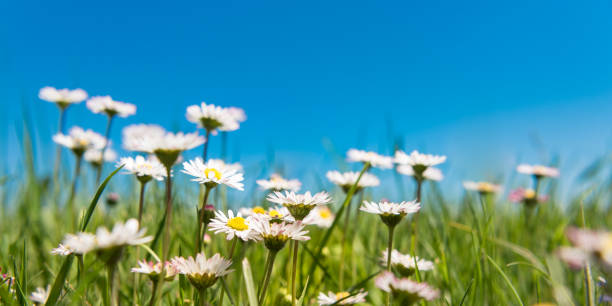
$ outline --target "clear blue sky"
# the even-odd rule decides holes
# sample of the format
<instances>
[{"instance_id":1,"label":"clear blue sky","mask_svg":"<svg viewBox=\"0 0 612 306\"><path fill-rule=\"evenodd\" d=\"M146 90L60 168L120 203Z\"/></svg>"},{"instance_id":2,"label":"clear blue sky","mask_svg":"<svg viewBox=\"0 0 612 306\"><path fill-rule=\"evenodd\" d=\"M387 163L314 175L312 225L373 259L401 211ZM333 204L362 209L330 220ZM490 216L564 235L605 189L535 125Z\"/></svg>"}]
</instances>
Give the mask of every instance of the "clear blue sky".
<instances>
[{"instance_id":1,"label":"clear blue sky","mask_svg":"<svg viewBox=\"0 0 612 306\"><path fill-rule=\"evenodd\" d=\"M249 118L240 131L231 134L231 150L236 157L262 156L272 147L288 159L308 161L296 166L297 173L330 159L321 139L330 139L341 153L353 145L379 150L389 150L388 121L392 122L394 134L403 138L406 147L449 155L448 169L458 177L478 178L511 168L517 161L546 162L550 152L561 154L564 168L600 155L610 149L612 108L612 4L608 1L283 1L0 1L0 103L2 154L10 158L16 151L12 146L16 128L25 108L39 130L38 140L41 148L50 148L49 137L55 129L57 111L54 106L36 99L40 86L81 87L93 95L111 94L116 99L138 104L137 116L117 120L113 135L117 143L122 125L144 121L187 131L194 129L184 118L185 107L201 101L244 108ZM90 114L83 104L70 110L68 126L81 125L103 130L104 117ZM541 149L533 146L535 138L541 143Z\"/></svg>"}]
</instances>

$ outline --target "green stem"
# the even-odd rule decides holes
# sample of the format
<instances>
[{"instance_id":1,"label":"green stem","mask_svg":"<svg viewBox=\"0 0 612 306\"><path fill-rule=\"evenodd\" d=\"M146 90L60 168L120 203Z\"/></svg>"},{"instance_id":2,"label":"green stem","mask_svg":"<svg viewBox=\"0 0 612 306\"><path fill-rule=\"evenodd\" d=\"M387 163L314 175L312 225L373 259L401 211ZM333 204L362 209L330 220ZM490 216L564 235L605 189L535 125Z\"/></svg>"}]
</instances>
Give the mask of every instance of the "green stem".
<instances>
[{"instance_id":1,"label":"green stem","mask_svg":"<svg viewBox=\"0 0 612 306\"><path fill-rule=\"evenodd\" d=\"M263 305L266 296L267 290L270 280L275 258L277 253L277 251L275 251L269 250L266 263L265 272L263 283L263 287L260 287L259 304Z\"/></svg>"},{"instance_id":2,"label":"green stem","mask_svg":"<svg viewBox=\"0 0 612 306\"><path fill-rule=\"evenodd\" d=\"M199 303L197 303L201 306L203 306L207 305L206 298L206 289L201 289L203 290L199 290ZM221 303L220 305L222 305Z\"/></svg>"},{"instance_id":3,"label":"green stem","mask_svg":"<svg viewBox=\"0 0 612 306\"><path fill-rule=\"evenodd\" d=\"M109 138L110 136L111 127L114 116L115 115L109 115L108 118L105 133L105 143L101 151L101 163L99 167L96 179L96 186L100 184L99 183L104 165L105 161L104 156L110 142Z\"/></svg>"},{"instance_id":4,"label":"green stem","mask_svg":"<svg viewBox=\"0 0 612 306\"><path fill-rule=\"evenodd\" d=\"M202 230L202 226L204 222L205 208L210 192L211 188L207 186L206 185L205 190L204 196L202 202L202 203L197 222L197 229L195 245L196 246L195 251L196 255L201 252L202 246L203 235Z\"/></svg>"},{"instance_id":5,"label":"green stem","mask_svg":"<svg viewBox=\"0 0 612 306\"><path fill-rule=\"evenodd\" d=\"M172 189L171 170L167 165L166 170L167 170L166 183L166 216L163 243L162 257L161 259L162 267L160 275L165 275L165 263L168 256L169 251L170 235L170 229L172 213ZM151 305L155 305L155 301L157 300L157 295L159 295L162 290L155 290L156 294L152 298ZM157 285L159 289L163 288L164 277L160 277Z\"/></svg>"},{"instance_id":6,"label":"green stem","mask_svg":"<svg viewBox=\"0 0 612 306\"><path fill-rule=\"evenodd\" d=\"M158 282L160 281L153 281L152 284L152 291L151 298L148 305L150 306L154 306L155 304L155 297L157 296L158 286Z\"/></svg>"},{"instance_id":7,"label":"green stem","mask_svg":"<svg viewBox=\"0 0 612 306\"><path fill-rule=\"evenodd\" d=\"M341 251L339 267L339 288L342 289L345 287L343 286L344 280L344 265L345 251L346 237L348 233L350 210L350 202L345 215L341 239L341 245L340 243Z\"/></svg>"},{"instance_id":8,"label":"green stem","mask_svg":"<svg viewBox=\"0 0 612 306\"><path fill-rule=\"evenodd\" d=\"M231 244L229 255L228 259L232 260L232 259L236 245L239 239L238 237L235 237L231 240L233 240ZM221 290L221 295L219 301L219 305L223 305L224 295L224 290ZM224 281L224 277L221 277L221 281Z\"/></svg>"},{"instance_id":9,"label":"green stem","mask_svg":"<svg viewBox=\"0 0 612 306\"><path fill-rule=\"evenodd\" d=\"M53 176L54 180L56 186L59 186L59 171L61 160L61 154L62 150L61 145L57 144L56 147L56 158L55 160ZM63 130L65 114L66 108L60 106L60 110L58 126L58 133L63 133Z\"/></svg>"},{"instance_id":10,"label":"green stem","mask_svg":"<svg viewBox=\"0 0 612 306\"><path fill-rule=\"evenodd\" d=\"M203 162L206 163L207 158L208 146L210 138L211 131L208 129L206 129L206 133L205 140L203 147L203 155L202 153Z\"/></svg>"},{"instance_id":11,"label":"green stem","mask_svg":"<svg viewBox=\"0 0 612 306\"><path fill-rule=\"evenodd\" d=\"M388 246L387 253L387 271L391 272L391 256L393 248L393 242L394 230L395 226L388 226L389 234ZM387 306L391 305L391 293L387 293Z\"/></svg>"},{"instance_id":12,"label":"green stem","mask_svg":"<svg viewBox=\"0 0 612 306\"><path fill-rule=\"evenodd\" d=\"M111 306L115 306L118 305L118 287L116 284L115 278L116 274L116 268L117 268L116 264L111 264L111 265L107 267L108 277L109 298L110 304Z\"/></svg>"},{"instance_id":13,"label":"green stem","mask_svg":"<svg viewBox=\"0 0 612 306\"><path fill-rule=\"evenodd\" d=\"M292 299L292 306L295 306L296 300L296 277L297 267L298 255L299 241L295 239L294 244L293 254L292 275L292 279L291 283L292 289L291 288L292 295L291 293Z\"/></svg>"},{"instance_id":14,"label":"green stem","mask_svg":"<svg viewBox=\"0 0 612 306\"><path fill-rule=\"evenodd\" d=\"M142 182L141 182L139 198L138 213L138 223L141 228L141 226L142 218L144 202L145 188L146 183Z\"/></svg>"},{"instance_id":15,"label":"green stem","mask_svg":"<svg viewBox=\"0 0 612 306\"><path fill-rule=\"evenodd\" d=\"M71 189L68 201L67 208L70 211L71 221L73 224L73 226L76 226L76 213L74 210L74 199L76 194L76 190L81 167L82 159L82 154L76 154L76 162L74 175Z\"/></svg>"}]
</instances>

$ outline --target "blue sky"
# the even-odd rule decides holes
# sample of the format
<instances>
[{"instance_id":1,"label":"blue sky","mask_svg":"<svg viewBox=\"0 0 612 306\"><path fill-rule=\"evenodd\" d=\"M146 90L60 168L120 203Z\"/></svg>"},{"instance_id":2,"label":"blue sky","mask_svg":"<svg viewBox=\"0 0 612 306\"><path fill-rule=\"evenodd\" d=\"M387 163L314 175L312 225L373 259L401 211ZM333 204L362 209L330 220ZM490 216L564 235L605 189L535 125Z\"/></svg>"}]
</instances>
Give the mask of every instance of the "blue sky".
<instances>
[{"instance_id":1,"label":"blue sky","mask_svg":"<svg viewBox=\"0 0 612 306\"><path fill-rule=\"evenodd\" d=\"M358 1L171 1L25 1L0 2L0 119L0 138L5 145L0 151L10 159L18 152L13 146L25 108L37 128L39 149L50 150L50 136L55 130L57 112L54 106L35 98L41 86L81 87L93 95L112 95L115 99L138 104L137 116L117 120L112 135L118 143L122 126L136 122L160 123L168 128L188 131L195 128L183 118L186 107L201 101L245 108L248 118L241 130L230 134L230 150L235 159L259 161L273 148L287 162L304 161L292 167L297 175L312 169L329 168L330 157L324 145L328 139L340 153L353 145L386 152L391 144L388 126L391 121L394 136L402 138L407 148L449 155L448 170L450 177L487 178L509 169L518 161L547 162L551 153L561 154L562 168L575 169L610 149L612 98L612 4L608 1ZM67 126L82 125L103 131L104 117L90 114L82 104L70 110Z\"/></svg>"}]
</instances>

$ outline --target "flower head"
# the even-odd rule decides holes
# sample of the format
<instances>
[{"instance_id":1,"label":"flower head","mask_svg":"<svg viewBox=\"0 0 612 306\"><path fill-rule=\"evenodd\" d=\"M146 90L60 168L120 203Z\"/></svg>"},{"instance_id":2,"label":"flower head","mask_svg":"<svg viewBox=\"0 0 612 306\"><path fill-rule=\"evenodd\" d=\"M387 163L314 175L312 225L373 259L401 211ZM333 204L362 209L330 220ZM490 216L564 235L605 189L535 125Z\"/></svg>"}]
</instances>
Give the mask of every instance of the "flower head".
<instances>
[{"instance_id":1,"label":"flower head","mask_svg":"<svg viewBox=\"0 0 612 306\"><path fill-rule=\"evenodd\" d=\"M49 285L45 288L39 287L38 286L34 292L32 292L29 298L32 302L38 305L42 305L45 304L48 298L50 291L50 287Z\"/></svg>"},{"instance_id":2,"label":"flower head","mask_svg":"<svg viewBox=\"0 0 612 306\"><path fill-rule=\"evenodd\" d=\"M559 177L559 170L556 168L539 165L520 164L517 168L517 172L524 174L531 175L539 178L546 177Z\"/></svg>"},{"instance_id":3,"label":"flower head","mask_svg":"<svg viewBox=\"0 0 612 306\"><path fill-rule=\"evenodd\" d=\"M247 117L245 112L242 108L236 107L228 107L227 110L231 117L232 116L236 121L241 122L242 122L246 121Z\"/></svg>"},{"instance_id":4,"label":"flower head","mask_svg":"<svg viewBox=\"0 0 612 306\"><path fill-rule=\"evenodd\" d=\"M281 206L271 207L267 209L267 210L260 206L257 206L252 208L242 208L238 211L244 216L249 217L254 217L267 219L271 222L280 222L285 221L290 222L294 222L295 220L291 215L289 211L286 207Z\"/></svg>"},{"instance_id":5,"label":"flower head","mask_svg":"<svg viewBox=\"0 0 612 306\"><path fill-rule=\"evenodd\" d=\"M352 162L356 162L369 163L371 166L383 169L388 169L392 168L393 164L393 158L386 156L381 155L375 152L359 150L355 149L350 149L347 153L347 161Z\"/></svg>"},{"instance_id":6,"label":"flower head","mask_svg":"<svg viewBox=\"0 0 612 306\"><path fill-rule=\"evenodd\" d=\"M464 184L463 185L466 190L476 191L482 194L486 194L495 193L499 192L502 189L500 185L492 183L481 181L483 182L466 181L462 183Z\"/></svg>"},{"instance_id":7,"label":"flower head","mask_svg":"<svg viewBox=\"0 0 612 306\"><path fill-rule=\"evenodd\" d=\"M326 176L331 182L340 187L346 192L356 183L359 177L360 173L358 172L346 172L342 173L338 171L327 171ZM372 187L377 186L381 183L375 175L365 172L359 180L357 187L357 191L367 187Z\"/></svg>"},{"instance_id":8,"label":"flower head","mask_svg":"<svg viewBox=\"0 0 612 306\"><path fill-rule=\"evenodd\" d=\"M134 158L130 157L125 157L120 159L118 166L123 165L126 172L127 173L135 175L138 179L140 181L145 183L153 179L160 181L167 175L165 167L156 159L150 158L146 159L142 156L139 155Z\"/></svg>"},{"instance_id":9,"label":"flower head","mask_svg":"<svg viewBox=\"0 0 612 306\"><path fill-rule=\"evenodd\" d=\"M96 96L89 99L86 104L87 108L94 113L103 113L111 117L117 115L121 117L127 117L136 113L136 106L133 104L117 101L113 100L110 96Z\"/></svg>"},{"instance_id":10,"label":"flower head","mask_svg":"<svg viewBox=\"0 0 612 306\"><path fill-rule=\"evenodd\" d=\"M95 166L101 166L105 162L111 162L115 161L117 157L117 153L112 149L107 147L104 151L104 157L103 159L102 149L98 149L92 148L85 151L84 155L84 159L91 164Z\"/></svg>"},{"instance_id":11,"label":"flower head","mask_svg":"<svg viewBox=\"0 0 612 306\"><path fill-rule=\"evenodd\" d=\"M162 272L162 262L157 262L155 263L151 261L142 260L138 262L138 267L132 268L131 272L135 273L139 273L148 275L153 281L157 281ZM175 276L179 272L173 263L166 261L164 265L165 277L164 279L167 281L173 280Z\"/></svg>"},{"instance_id":12,"label":"flower head","mask_svg":"<svg viewBox=\"0 0 612 306\"><path fill-rule=\"evenodd\" d=\"M186 259L182 257L176 257L171 261L178 271L178 273L185 275L192 285L199 290L204 290L214 285L218 278L226 275L233 271L228 268L231 266L231 261L223 258L218 254L213 255L212 257L207 259L205 253L198 253L195 259L191 256Z\"/></svg>"},{"instance_id":13,"label":"flower head","mask_svg":"<svg viewBox=\"0 0 612 306\"><path fill-rule=\"evenodd\" d=\"M327 192L320 192L313 195L309 192L302 194L297 194L292 191L285 191L285 193L277 192L268 195L267 199L268 201L282 205L286 207L294 218L299 221L303 220L315 206L327 204L331 202L331 198Z\"/></svg>"},{"instance_id":14,"label":"flower head","mask_svg":"<svg viewBox=\"0 0 612 306\"><path fill-rule=\"evenodd\" d=\"M155 154L162 164L167 168L171 168L177 160L182 152L196 147L204 143L205 139L196 133L177 133L165 132L161 134L156 133L144 135L135 139L130 148L135 151L144 152Z\"/></svg>"},{"instance_id":15,"label":"flower head","mask_svg":"<svg viewBox=\"0 0 612 306\"><path fill-rule=\"evenodd\" d=\"M80 156L88 149L102 149L106 143L106 139L101 135L91 130L84 130L79 127L72 127L67 135L60 133L54 135L53 140L54 142L72 150L76 154Z\"/></svg>"},{"instance_id":16,"label":"flower head","mask_svg":"<svg viewBox=\"0 0 612 306\"><path fill-rule=\"evenodd\" d=\"M63 109L69 106L69 105L79 103L86 99L87 99L87 94L84 90L80 89L76 89L72 90L68 89L57 89L53 87L47 86L40 89L38 97L42 100L54 103L59 107Z\"/></svg>"},{"instance_id":17,"label":"flower head","mask_svg":"<svg viewBox=\"0 0 612 306\"><path fill-rule=\"evenodd\" d=\"M603 267L608 272L612 271L612 233L605 231L596 231L569 227L566 232L566 236L575 249L572 254L566 251L561 251L566 253L560 255L566 255L565 259L572 258L576 265L580 262L584 262L588 259L592 259Z\"/></svg>"},{"instance_id":18,"label":"flower head","mask_svg":"<svg viewBox=\"0 0 612 306\"><path fill-rule=\"evenodd\" d=\"M406 278L396 278L390 271L385 271L375 278L375 284L379 289L392 294L393 300L401 305L412 305L422 300L430 301L439 297L439 291L433 288L426 283L419 283Z\"/></svg>"},{"instance_id":19,"label":"flower head","mask_svg":"<svg viewBox=\"0 0 612 306\"><path fill-rule=\"evenodd\" d=\"M536 193L534 189L528 189L518 188L511 191L508 197L511 202L522 203L528 206L534 206L539 203L545 202L548 200L548 196L543 195L539 196Z\"/></svg>"},{"instance_id":20,"label":"flower head","mask_svg":"<svg viewBox=\"0 0 612 306\"><path fill-rule=\"evenodd\" d=\"M244 190L242 181L244 180L242 173L237 172L235 168L227 165L222 161L218 160L210 160L204 163L202 159L198 157L198 158L183 163L184 170L181 171L196 178L191 180L203 184L210 188L215 187L220 184L223 184L239 190Z\"/></svg>"},{"instance_id":21,"label":"flower head","mask_svg":"<svg viewBox=\"0 0 612 306\"><path fill-rule=\"evenodd\" d=\"M239 120L244 113L240 114L236 109L232 110L211 104L207 104L203 101L200 105L192 105L187 108L186 116L188 121L195 123L199 126L213 133L213 135L217 133L217 130L226 131L233 131L239 129Z\"/></svg>"},{"instance_id":22,"label":"flower head","mask_svg":"<svg viewBox=\"0 0 612 306\"><path fill-rule=\"evenodd\" d=\"M395 268L401 275L407 277L413 275L417 267L419 271L424 271L431 270L435 267L432 262L416 257L416 259L408 254L403 254L394 249L393 248L391 255L391 266ZM387 258L388 254L388 249L385 249L382 253L381 262L386 263Z\"/></svg>"},{"instance_id":23,"label":"flower head","mask_svg":"<svg viewBox=\"0 0 612 306\"><path fill-rule=\"evenodd\" d=\"M423 167L425 168L435 166L442 163L446 162L446 156L426 154L420 153L416 150L412 151L409 155L403 151L399 150L395 152L395 163L402 165L409 165L415 167Z\"/></svg>"},{"instance_id":24,"label":"flower head","mask_svg":"<svg viewBox=\"0 0 612 306\"><path fill-rule=\"evenodd\" d=\"M143 145L144 140L157 137L161 137L167 132L161 126L153 124L135 124L125 127L122 131L122 140L123 148L129 151L135 151L146 152L142 151Z\"/></svg>"},{"instance_id":25,"label":"flower head","mask_svg":"<svg viewBox=\"0 0 612 306\"><path fill-rule=\"evenodd\" d=\"M391 226L395 226L408 214L416 213L421 209L421 205L415 201L403 201L399 203L387 202L389 201L374 202L364 201L362 207L361 205L360 210L365 212L379 215L381 219L386 225Z\"/></svg>"},{"instance_id":26,"label":"flower head","mask_svg":"<svg viewBox=\"0 0 612 306\"><path fill-rule=\"evenodd\" d=\"M440 169L433 167L429 167L422 172L420 176L415 176L415 172L413 166L407 165L398 165L397 168L397 172L403 175L411 176L422 179L427 180L436 181L440 181L445 177Z\"/></svg>"},{"instance_id":27,"label":"flower head","mask_svg":"<svg viewBox=\"0 0 612 306\"><path fill-rule=\"evenodd\" d=\"M301 188L301 183L298 179L293 179L289 180L284 178L278 174L272 174L269 180L265 180L261 179L255 182L260 186L261 189L266 190L282 191L284 190L296 192Z\"/></svg>"},{"instance_id":28,"label":"flower head","mask_svg":"<svg viewBox=\"0 0 612 306\"><path fill-rule=\"evenodd\" d=\"M252 219L251 226L254 234L258 236L258 240L263 240L265 245L269 250L278 251L283 248L287 241L290 240L305 241L311 238L307 236L308 231L304 230L304 224L300 222L295 222L291 223L283 221L281 222L272 222L267 218L257 217L257 216Z\"/></svg>"},{"instance_id":29,"label":"flower head","mask_svg":"<svg viewBox=\"0 0 612 306\"><path fill-rule=\"evenodd\" d=\"M341 292L335 293L330 291L326 294L322 292L319 293L317 300L320 305L351 305L365 302L365 297L367 296L368 292L361 289L359 292L352 295L348 292Z\"/></svg>"},{"instance_id":30,"label":"flower head","mask_svg":"<svg viewBox=\"0 0 612 306\"><path fill-rule=\"evenodd\" d=\"M220 233L226 233L226 240L232 240L235 236L244 241L255 240L259 238L252 230L250 224L252 221L251 217L244 218L240 212L235 216L233 211L229 210L226 216L221 210L215 212L215 218L212 219L209 225L211 231L217 234Z\"/></svg>"},{"instance_id":31,"label":"flower head","mask_svg":"<svg viewBox=\"0 0 612 306\"><path fill-rule=\"evenodd\" d=\"M317 226L321 228L329 228L332 224L335 218L334 213L326 206L318 206L313 209L303 221L305 224Z\"/></svg>"}]
</instances>

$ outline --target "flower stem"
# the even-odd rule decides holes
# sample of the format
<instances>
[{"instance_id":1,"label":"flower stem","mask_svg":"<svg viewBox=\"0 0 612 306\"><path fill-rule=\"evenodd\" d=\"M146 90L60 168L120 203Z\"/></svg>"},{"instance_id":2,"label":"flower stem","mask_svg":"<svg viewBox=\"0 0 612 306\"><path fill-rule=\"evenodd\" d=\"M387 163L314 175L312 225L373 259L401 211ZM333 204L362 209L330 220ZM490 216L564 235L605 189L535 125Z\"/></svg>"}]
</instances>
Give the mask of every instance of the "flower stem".
<instances>
[{"instance_id":1,"label":"flower stem","mask_svg":"<svg viewBox=\"0 0 612 306\"><path fill-rule=\"evenodd\" d=\"M118 286L116 286L115 275L116 277L116 271L117 265L114 263L107 267L108 277L109 298L110 304L112 306L118 305Z\"/></svg>"},{"instance_id":2,"label":"flower stem","mask_svg":"<svg viewBox=\"0 0 612 306\"><path fill-rule=\"evenodd\" d=\"M202 289L200 290L199 291L199 303L197 303L201 306L203 306L207 305L206 300L206 289Z\"/></svg>"},{"instance_id":3,"label":"flower stem","mask_svg":"<svg viewBox=\"0 0 612 306\"><path fill-rule=\"evenodd\" d=\"M61 145L57 144L56 147L56 157L54 167L53 178L56 186L59 186L59 171L61 160L61 154L62 150ZM58 133L63 133L64 121L66 108L60 106L60 110L58 126Z\"/></svg>"},{"instance_id":4,"label":"flower stem","mask_svg":"<svg viewBox=\"0 0 612 306\"><path fill-rule=\"evenodd\" d=\"M145 182L141 182L139 198L138 213L138 221L139 227L142 227L142 218L144 202L145 187L146 183ZM138 288L140 277L140 273L134 273L133 286L133 290L132 294L134 303L139 304L138 297ZM140 248L136 248L136 259L140 261Z\"/></svg>"},{"instance_id":5,"label":"flower stem","mask_svg":"<svg viewBox=\"0 0 612 306\"><path fill-rule=\"evenodd\" d=\"M391 272L391 256L393 248L393 242L394 230L395 226L388 226L389 232L389 236L387 254L387 271ZM387 306L391 305L391 293L387 293Z\"/></svg>"},{"instance_id":6,"label":"flower stem","mask_svg":"<svg viewBox=\"0 0 612 306\"><path fill-rule=\"evenodd\" d=\"M210 138L211 131L208 129L206 129L205 141L203 147L203 151L202 158L204 163L206 162L207 158L208 146Z\"/></svg>"},{"instance_id":7,"label":"flower stem","mask_svg":"<svg viewBox=\"0 0 612 306\"><path fill-rule=\"evenodd\" d=\"M202 246L201 248L203 238L201 238L203 235L202 230L202 226L204 222L205 208L210 192L211 188L207 187L206 185L204 195L200 211L199 212L197 223L197 229L195 245L196 246L195 251L196 255L201 252Z\"/></svg>"},{"instance_id":8,"label":"flower stem","mask_svg":"<svg viewBox=\"0 0 612 306\"><path fill-rule=\"evenodd\" d=\"M114 116L108 116L108 118L105 133L105 142L104 146L101 151L101 157L102 155L101 162L96 177L96 187L97 185L98 187L101 176L102 171L104 166L105 160L104 158L105 152L109 146L110 140L109 141L111 127Z\"/></svg>"},{"instance_id":9,"label":"flower stem","mask_svg":"<svg viewBox=\"0 0 612 306\"><path fill-rule=\"evenodd\" d=\"M76 157L76 162L74 175L71 189L68 201L67 207L70 212L71 220L73 224L73 226L76 226L76 214L74 210L74 198L75 198L78 179L80 172L81 165L82 161L82 154L77 154Z\"/></svg>"},{"instance_id":10,"label":"flower stem","mask_svg":"<svg viewBox=\"0 0 612 306\"><path fill-rule=\"evenodd\" d=\"M265 300L266 295L271 275L273 268L274 261L277 253L277 251L269 250L265 267L265 273L263 281L263 285L264 286L260 287L259 303L261 306Z\"/></svg>"},{"instance_id":11,"label":"flower stem","mask_svg":"<svg viewBox=\"0 0 612 306\"><path fill-rule=\"evenodd\" d=\"M295 239L294 244L293 254L292 275L291 285L292 287L291 291L292 293L292 306L295 306L296 300L296 277L297 267L298 255L299 241Z\"/></svg>"},{"instance_id":12,"label":"flower stem","mask_svg":"<svg viewBox=\"0 0 612 306\"><path fill-rule=\"evenodd\" d=\"M160 275L165 275L165 262L168 257L170 238L170 229L172 213L172 189L171 170L170 166L166 166L167 173L166 180L166 216L164 234L163 241L162 260L161 258L162 267ZM158 287L155 291L156 295L153 295L150 305L155 305L155 301L157 300L157 296L162 291L157 289L163 288L164 278L165 277L161 277L157 284Z\"/></svg>"},{"instance_id":13,"label":"flower stem","mask_svg":"<svg viewBox=\"0 0 612 306\"><path fill-rule=\"evenodd\" d=\"M231 260L233 260L232 259L236 245L239 239L236 237L235 237L231 240L233 240L231 244L229 255L228 259ZM224 295L224 290L221 290L221 295L219 301L219 305L223 305ZM222 276L220 281L224 281L224 276Z\"/></svg>"},{"instance_id":14,"label":"flower stem","mask_svg":"<svg viewBox=\"0 0 612 306\"><path fill-rule=\"evenodd\" d=\"M418 217L420 213L420 210L414 214L413 219L411 223L411 254L414 254L416 251L417 237L417 233ZM423 179L421 178L415 178L416 182L416 199L417 203L421 204L421 207L423 207L421 202L422 196L422 187Z\"/></svg>"},{"instance_id":15,"label":"flower stem","mask_svg":"<svg viewBox=\"0 0 612 306\"><path fill-rule=\"evenodd\" d=\"M138 215L138 223L140 227L141 225L143 210L144 203L145 187L146 183L141 183L140 190L139 198Z\"/></svg>"},{"instance_id":16,"label":"flower stem","mask_svg":"<svg viewBox=\"0 0 612 306\"><path fill-rule=\"evenodd\" d=\"M340 248L341 246L341 251L339 267L339 287L340 289L344 288L343 283L344 285L344 265L345 253L346 249L345 247L347 234L348 234L349 221L350 213L350 204L349 202L349 206L345 215L345 217L343 227Z\"/></svg>"}]
</instances>

